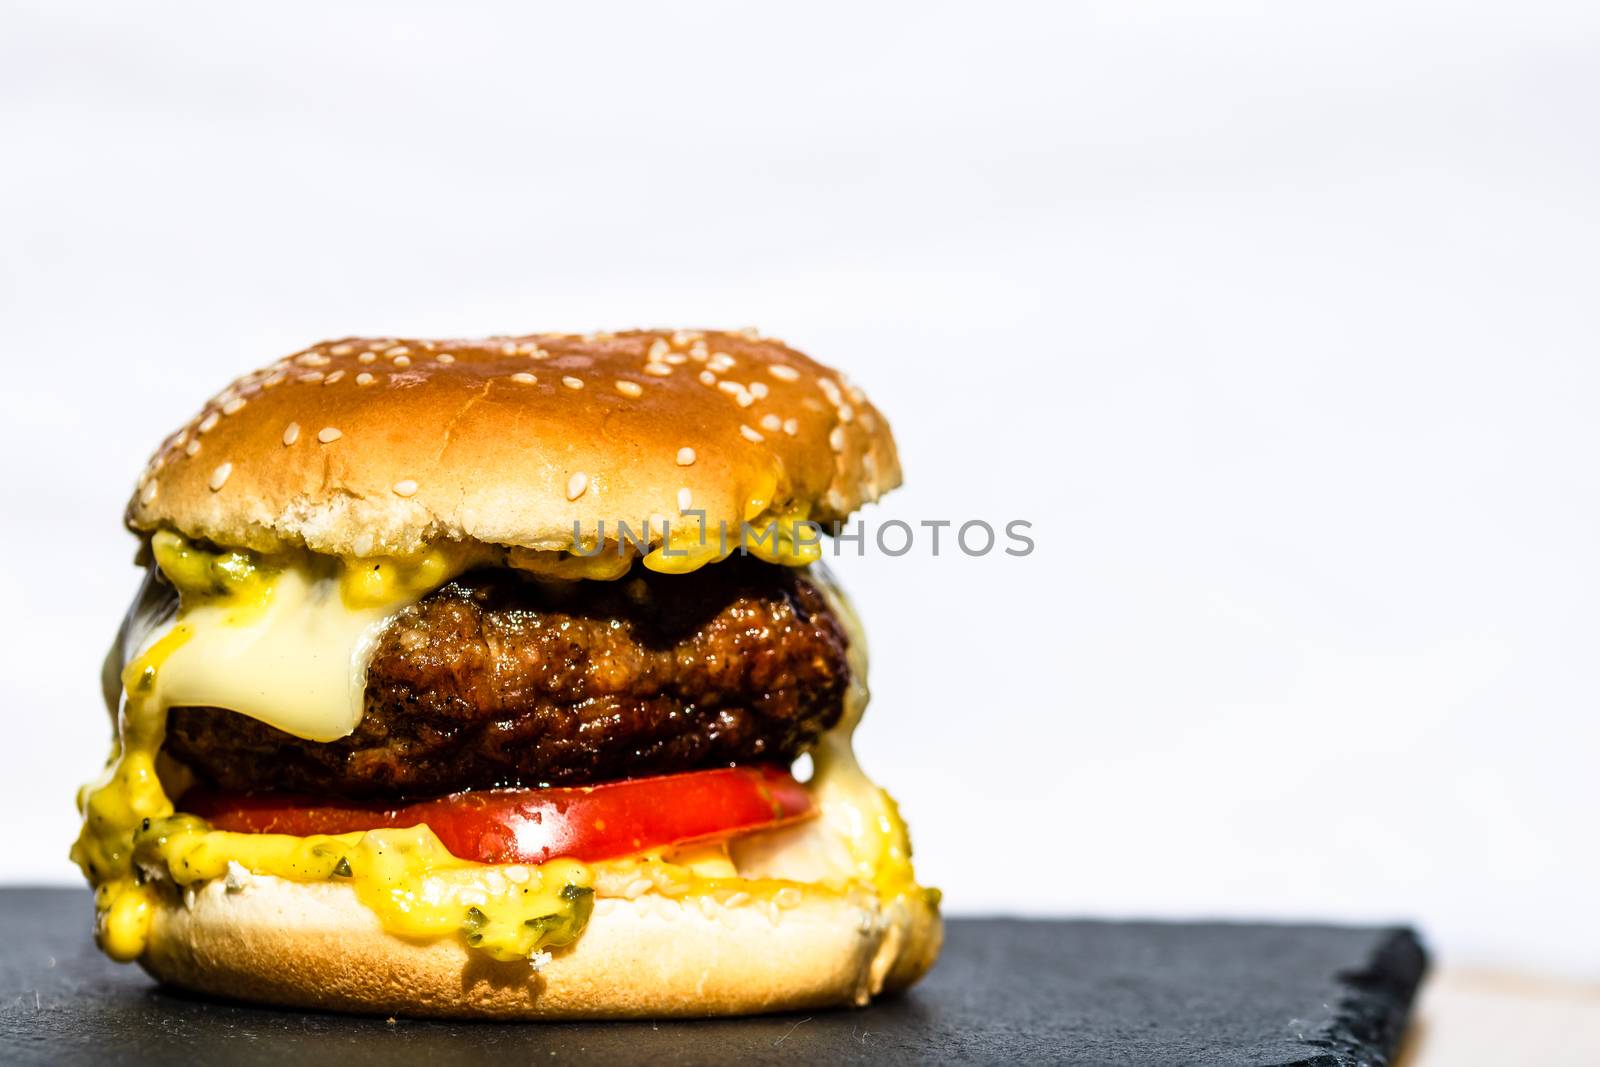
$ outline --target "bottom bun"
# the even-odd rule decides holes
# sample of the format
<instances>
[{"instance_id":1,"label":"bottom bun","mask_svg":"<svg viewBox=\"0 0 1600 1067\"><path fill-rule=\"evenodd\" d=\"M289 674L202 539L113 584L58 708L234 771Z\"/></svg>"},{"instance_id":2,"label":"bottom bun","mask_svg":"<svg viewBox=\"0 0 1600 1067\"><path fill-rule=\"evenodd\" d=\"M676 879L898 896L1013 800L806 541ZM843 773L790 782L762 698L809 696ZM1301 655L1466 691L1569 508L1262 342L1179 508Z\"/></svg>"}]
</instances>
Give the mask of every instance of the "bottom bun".
<instances>
[{"instance_id":1,"label":"bottom bun","mask_svg":"<svg viewBox=\"0 0 1600 1067\"><path fill-rule=\"evenodd\" d=\"M560 1019L723 1015L865 1004L875 995L904 988L925 974L937 954L943 930L936 910L915 893L882 901L870 893L805 887L792 907L755 902L732 907L708 897L671 898L657 894L597 900L587 928L571 947L557 952L538 970L526 962L498 962L454 937L419 942L387 933L347 884L296 882L256 875L245 888L231 891L218 879L159 908L141 964L157 979L198 992L294 1007L398 1015L516 1019Z\"/></svg>"}]
</instances>

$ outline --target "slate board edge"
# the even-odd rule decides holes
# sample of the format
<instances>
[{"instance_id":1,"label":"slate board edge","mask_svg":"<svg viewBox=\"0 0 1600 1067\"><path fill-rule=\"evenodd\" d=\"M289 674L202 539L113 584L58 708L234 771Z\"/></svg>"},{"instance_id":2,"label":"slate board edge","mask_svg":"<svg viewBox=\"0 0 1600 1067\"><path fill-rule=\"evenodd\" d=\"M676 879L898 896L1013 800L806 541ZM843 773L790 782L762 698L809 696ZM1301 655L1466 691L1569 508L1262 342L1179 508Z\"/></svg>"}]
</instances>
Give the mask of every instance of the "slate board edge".
<instances>
[{"instance_id":1,"label":"slate board edge","mask_svg":"<svg viewBox=\"0 0 1600 1067\"><path fill-rule=\"evenodd\" d=\"M1309 1044L1326 1048L1337 1057L1333 1062L1340 1064L1365 1064L1376 1049L1383 1058L1380 1063L1391 1063L1399 1055L1419 987L1428 969L1428 956L1416 931L1408 927L1396 927L1364 968L1339 974L1340 983L1350 990L1340 999L1326 1037L1309 1040Z\"/></svg>"}]
</instances>

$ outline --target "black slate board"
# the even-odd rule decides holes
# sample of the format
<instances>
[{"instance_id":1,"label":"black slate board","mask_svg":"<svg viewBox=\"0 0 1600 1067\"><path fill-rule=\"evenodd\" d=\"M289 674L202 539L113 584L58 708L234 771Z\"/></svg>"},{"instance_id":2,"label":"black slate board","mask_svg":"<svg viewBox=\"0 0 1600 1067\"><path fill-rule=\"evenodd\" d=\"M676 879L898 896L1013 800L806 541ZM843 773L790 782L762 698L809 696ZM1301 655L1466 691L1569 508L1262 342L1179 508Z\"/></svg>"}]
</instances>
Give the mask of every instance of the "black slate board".
<instances>
[{"instance_id":1,"label":"black slate board","mask_svg":"<svg viewBox=\"0 0 1600 1067\"><path fill-rule=\"evenodd\" d=\"M866 1009L691 1022L592 1024L455 1024L286 1012L204 999L158 988L139 970L105 961L90 943L91 903L82 890L0 889L0 1061L7 1064L157 1062L380 1065L482 1063L752 1063L1049 1062L1072 1064L1335 1065L1387 1063L1393 1055L1424 967L1423 951L1409 929L1274 925L958 920L949 923L947 947L935 971L911 993Z\"/></svg>"}]
</instances>

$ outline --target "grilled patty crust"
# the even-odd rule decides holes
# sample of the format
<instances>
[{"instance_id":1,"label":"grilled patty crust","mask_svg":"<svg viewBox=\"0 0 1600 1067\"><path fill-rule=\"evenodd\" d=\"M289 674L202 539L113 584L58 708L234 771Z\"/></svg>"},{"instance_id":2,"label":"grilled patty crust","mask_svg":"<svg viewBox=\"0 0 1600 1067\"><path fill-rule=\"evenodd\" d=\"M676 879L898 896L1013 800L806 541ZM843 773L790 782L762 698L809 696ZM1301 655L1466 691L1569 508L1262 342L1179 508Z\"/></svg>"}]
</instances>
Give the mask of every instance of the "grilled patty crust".
<instances>
[{"instance_id":1,"label":"grilled patty crust","mask_svg":"<svg viewBox=\"0 0 1600 1067\"><path fill-rule=\"evenodd\" d=\"M792 761L838 720L849 679L845 632L805 573L739 556L688 575L660 576L638 567L621 581L549 584L503 569L473 571L445 585L396 617L381 635L368 668L364 715L353 735L329 743L307 741L238 713L215 708L173 708L165 748L207 784L229 790L297 792L357 798L436 795L469 788L580 784L746 763Z\"/></svg>"}]
</instances>

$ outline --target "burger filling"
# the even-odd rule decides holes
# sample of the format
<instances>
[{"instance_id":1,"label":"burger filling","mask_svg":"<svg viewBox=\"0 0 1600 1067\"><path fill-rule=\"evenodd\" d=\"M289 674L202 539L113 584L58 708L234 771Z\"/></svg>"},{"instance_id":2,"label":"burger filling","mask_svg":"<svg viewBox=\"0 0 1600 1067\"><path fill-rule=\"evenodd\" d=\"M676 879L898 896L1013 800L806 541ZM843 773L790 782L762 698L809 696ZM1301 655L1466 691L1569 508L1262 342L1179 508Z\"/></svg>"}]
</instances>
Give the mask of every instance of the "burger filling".
<instances>
[{"instance_id":1,"label":"burger filling","mask_svg":"<svg viewBox=\"0 0 1600 1067\"><path fill-rule=\"evenodd\" d=\"M352 798L416 797L501 786L589 785L618 779L765 762L787 767L839 719L849 681L845 634L817 587L795 570L740 557L683 577L643 573L615 582L547 583L505 568L473 570L450 582L395 617L381 633L367 668L363 715L352 734L326 743L306 739L227 709L179 706L170 712L165 749L209 785L237 791L280 790Z\"/></svg>"},{"instance_id":2,"label":"burger filling","mask_svg":"<svg viewBox=\"0 0 1600 1067\"><path fill-rule=\"evenodd\" d=\"M100 943L116 958L138 958L160 905L216 882L242 893L256 876L349 885L388 931L410 937L457 937L498 959L541 961L579 937L597 898L655 893L784 908L815 892L849 893L882 906L930 906L913 882L905 833L891 799L859 773L848 740L865 702L863 653L851 611L819 570L733 558L682 576L613 567L606 580L572 580L570 559L539 569L540 554L444 547L410 560L339 560L302 554L277 558L210 547L161 531L151 539L154 567L109 665L118 739L106 775L80 795L86 823L72 854L97 889ZM810 750L817 770L803 785L786 768Z\"/></svg>"}]
</instances>

